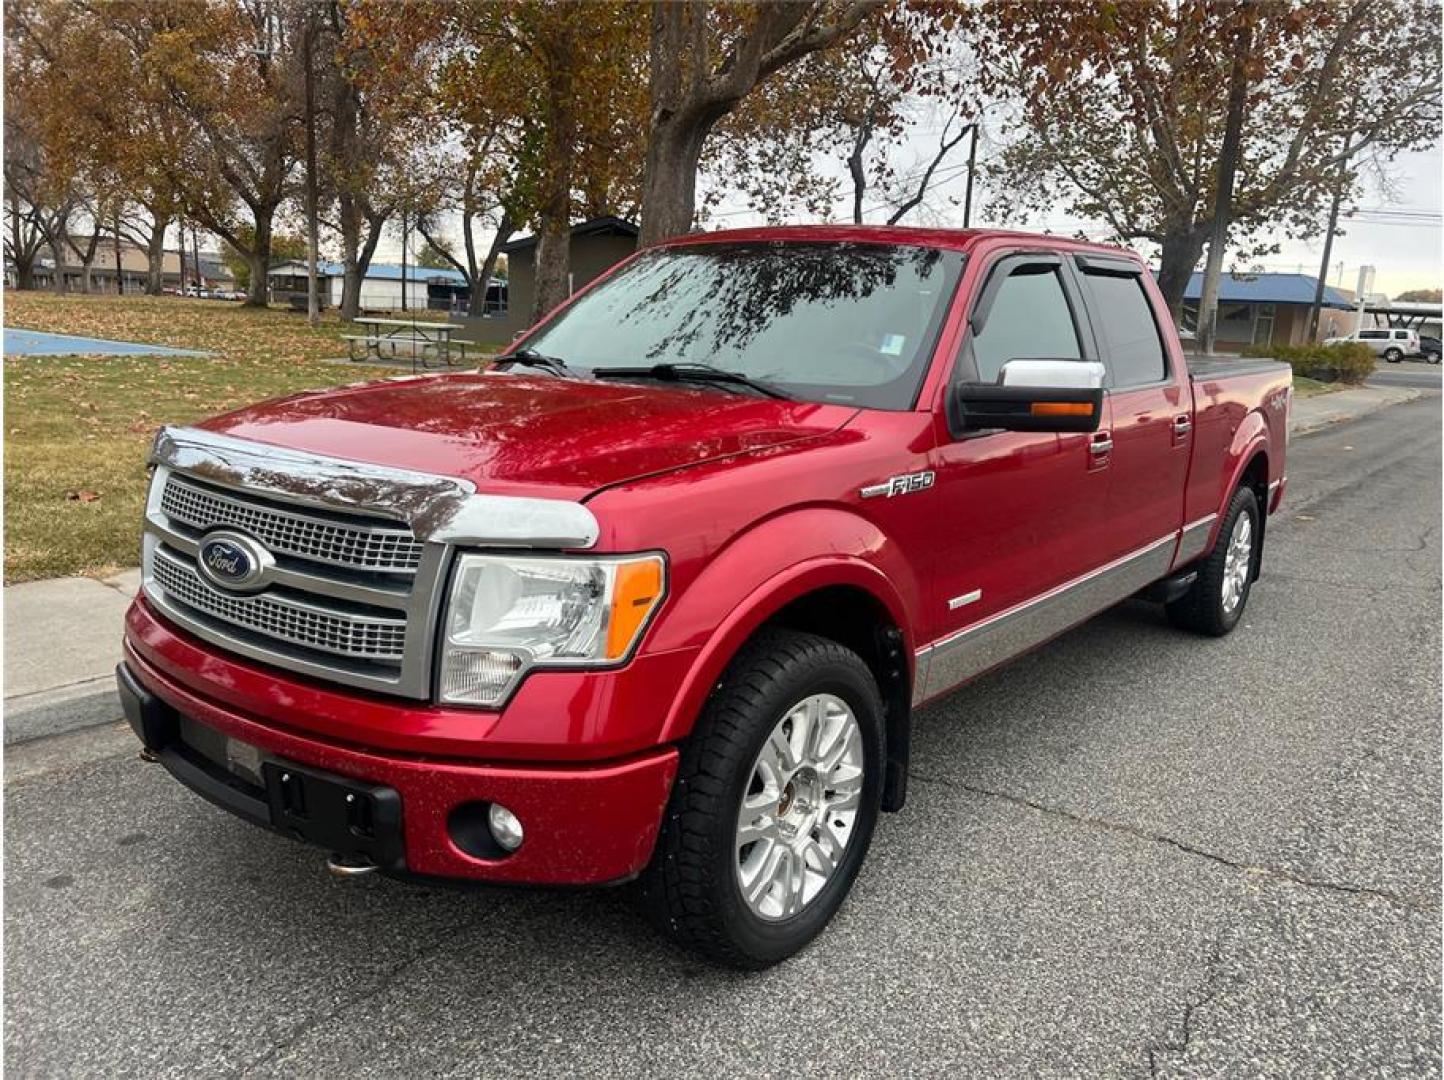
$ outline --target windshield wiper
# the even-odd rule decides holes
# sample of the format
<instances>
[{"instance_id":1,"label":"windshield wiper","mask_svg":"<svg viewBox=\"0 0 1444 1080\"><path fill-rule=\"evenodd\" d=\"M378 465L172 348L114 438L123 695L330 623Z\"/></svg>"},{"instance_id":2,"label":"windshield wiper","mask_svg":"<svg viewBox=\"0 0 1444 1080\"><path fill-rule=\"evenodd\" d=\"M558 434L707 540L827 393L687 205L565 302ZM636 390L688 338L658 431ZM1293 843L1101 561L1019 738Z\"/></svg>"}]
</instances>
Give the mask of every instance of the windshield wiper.
<instances>
[{"instance_id":1,"label":"windshield wiper","mask_svg":"<svg viewBox=\"0 0 1444 1080\"><path fill-rule=\"evenodd\" d=\"M663 363L645 367L612 367L591 369L593 376L600 379L611 378L649 378L666 381L711 383L727 386L743 387L768 397L784 400L793 400L790 395L765 382L755 379L740 372L724 370L705 363Z\"/></svg>"},{"instance_id":2,"label":"windshield wiper","mask_svg":"<svg viewBox=\"0 0 1444 1080\"><path fill-rule=\"evenodd\" d=\"M579 377L579 372L571 368L561 359L541 353L529 347L499 357L493 362L497 364L505 364L536 368L547 371L560 377L566 376Z\"/></svg>"}]
</instances>

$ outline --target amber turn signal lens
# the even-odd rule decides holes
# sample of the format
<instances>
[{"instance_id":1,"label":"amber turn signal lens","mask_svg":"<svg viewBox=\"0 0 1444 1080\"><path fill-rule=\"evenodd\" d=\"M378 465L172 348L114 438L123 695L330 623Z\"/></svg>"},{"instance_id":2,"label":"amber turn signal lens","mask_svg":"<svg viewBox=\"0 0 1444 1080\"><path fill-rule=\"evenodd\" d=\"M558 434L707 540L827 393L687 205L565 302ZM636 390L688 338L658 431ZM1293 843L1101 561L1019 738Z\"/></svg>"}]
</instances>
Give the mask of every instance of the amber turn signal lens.
<instances>
[{"instance_id":1,"label":"amber turn signal lens","mask_svg":"<svg viewBox=\"0 0 1444 1080\"><path fill-rule=\"evenodd\" d=\"M652 557L634 562L617 566L606 645L606 658L619 659L628 651L640 628L661 598L663 587L662 561L658 558Z\"/></svg>"},{"instance_id":2,"label":"amber turn signal lens","mask_svg":"<svg viewBox=\"0 0 1444 1080\"><path fill-rule=\"evenodd\" d=\"M1033 402L1029 408L1032 416L1078 416L1087 417L1093 415L1094 407L1091 403L1085 402L1076 403L1070 402Z\"/></svg>"}]
</instances>

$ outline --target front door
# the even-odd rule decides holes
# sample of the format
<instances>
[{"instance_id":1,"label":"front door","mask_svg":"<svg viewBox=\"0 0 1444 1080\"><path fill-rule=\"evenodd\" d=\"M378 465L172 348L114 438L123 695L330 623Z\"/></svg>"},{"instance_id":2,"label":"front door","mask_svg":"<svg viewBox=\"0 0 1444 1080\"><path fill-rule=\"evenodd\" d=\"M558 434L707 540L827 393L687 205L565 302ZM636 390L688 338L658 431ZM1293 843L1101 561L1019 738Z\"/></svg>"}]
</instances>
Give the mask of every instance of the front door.
<instances>
[{"instance_id":1,"label":"front door","mask_svg":"<svg viewBox=\"0 0 1444 1080\"><path fill-rule=\"evenodd\" d=\"M934 572L930 600L931 646L919 656L919 699L939 694L1091 612L1053 626L1067 602L1049 603L1049 593L1066 594L1068 585L1099 564L1100 529L1109 476L1107 401L1098 433L969 432L957 438L941 424L935 458L938 517L933 527ZM1076 284L1057 255L1003 254L990 268L976 303L987 307L981 331L966 330L952 378L995 383L1003 364L1012 359L1093 359Z\"/></svg>"}]
</instances>

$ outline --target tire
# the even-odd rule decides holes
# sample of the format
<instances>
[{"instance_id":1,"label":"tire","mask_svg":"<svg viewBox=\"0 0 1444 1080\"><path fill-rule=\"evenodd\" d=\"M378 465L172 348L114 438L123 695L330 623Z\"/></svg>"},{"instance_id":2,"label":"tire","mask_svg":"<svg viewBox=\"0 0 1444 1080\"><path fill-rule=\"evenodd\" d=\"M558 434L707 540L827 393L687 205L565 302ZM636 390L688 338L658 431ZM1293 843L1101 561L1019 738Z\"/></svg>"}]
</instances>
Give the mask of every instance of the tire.
<instances>
[{"instance_id":1,"label":"tire","mask_svg":"<svg viewBox=\"0 0 1444 1080\"><path fill-rule=\"evenodd\" d=\"M1237 625L1247 604L1262 537L1259 505L1252 490L1242 486L1234 494L1212 550L1200 565L1197 579L1182 597L1166 605L1167 616L1176 626L1202 635L1219 637L1227 634ZM1247 532L1246 551L1240 546L1240 535Z\"/></svg>"},{"instance_id":2,"label":"tire","mask_svg":"<svg viewBox=\"0 0 1444 1080\"><path fill-rule=\"evenodd\" d=\"M1441 354L1437 352L1429 352L1431 353L1426 353L1424 357L1427 363L1434 364L1439 364L1441 361Z\"/></svg>"},{"instance_id":3,"label":"tire","mask_svg":"<svg viewBox=\"0 0 1444 1080\"><path fill-rule=\"evenodd\" d=\"M1395 347L1391 347L1385 351L1383 355L1387 363L1399 363L1403 358L1402 351Z\"/></svg>"},{"instance_id":4,"label":"tire","mask_svg":"<svg viewBox=\"0 0 1444 1080\"><path fill-rule=\"evenodd\" d=\"M642 880L642 895L651 915L674 941L717 962L745 970L761 970L795 954L819 934L842 904L865 857L879 810L884 762L884 715L881 697L870 670L858 655L831 640L800 632L769 629L750 641L728 667L686 744L653 859ZM813 759L805 748L789 780L773 736L780 733L790 752L820 718L824 739ZM824 775L824 758L838 755L837 742L844 742L838 764ZM744 896L744 878L749 872L755 898ZM743 829L767 836L744 843ZM821 858L828 852L834 866L829 875Z\"/></svg>"}]
</instances>

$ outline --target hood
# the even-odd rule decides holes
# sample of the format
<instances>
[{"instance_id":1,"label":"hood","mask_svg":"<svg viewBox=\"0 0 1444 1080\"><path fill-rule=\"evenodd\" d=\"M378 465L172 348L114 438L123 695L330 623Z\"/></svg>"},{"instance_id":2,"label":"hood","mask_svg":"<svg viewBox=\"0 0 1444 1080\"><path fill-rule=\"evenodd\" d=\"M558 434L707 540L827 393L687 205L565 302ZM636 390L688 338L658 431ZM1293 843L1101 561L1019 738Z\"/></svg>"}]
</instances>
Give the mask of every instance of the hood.
<instances>
[{"instance_id":1,"label":"hood","mask_svg":"<svg viewBox=\"0 0 1444 1080\"><path fill-rule=\"evenodd\" d=\"M837 429L858 411L852 407L751 397L714 389L555 378L548 376L475 373L401 378L280 399L219 416L202 425L206 430L319 455L405 468L469 480L482 492L581 499L603 488L639 478L823 435Z\"/></svg>"}]
</instances>

